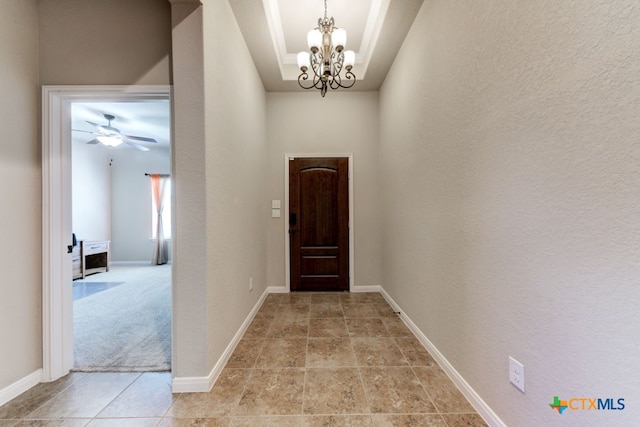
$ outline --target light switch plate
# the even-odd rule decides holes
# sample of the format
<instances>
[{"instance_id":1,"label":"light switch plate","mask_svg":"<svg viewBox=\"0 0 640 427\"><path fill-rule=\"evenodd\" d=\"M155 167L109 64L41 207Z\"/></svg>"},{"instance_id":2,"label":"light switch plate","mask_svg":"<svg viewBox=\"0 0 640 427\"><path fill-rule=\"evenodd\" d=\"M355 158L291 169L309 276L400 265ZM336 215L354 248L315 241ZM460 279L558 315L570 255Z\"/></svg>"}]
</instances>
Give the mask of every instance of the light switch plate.
<instances>
[{"instance_id":1,"label":"light switch plate","mask_svg":"<svg viewBox=\"0 0 640 427\"><path fill-rule=\"evenodd\" d=\"M272 218L279 218L281 217L281 213L280 209L272 209Z\"/></svg>"},{"instance_id":2,"label":"light switch plate","mask_svg":"<svg viewBox=\"0 0 640 427\"><path fill-rule=\"evenodd\" d=\"M279 200L272 200L272 209L280 209L281 207L281 201Z\"/></svg>"}]
</instances>

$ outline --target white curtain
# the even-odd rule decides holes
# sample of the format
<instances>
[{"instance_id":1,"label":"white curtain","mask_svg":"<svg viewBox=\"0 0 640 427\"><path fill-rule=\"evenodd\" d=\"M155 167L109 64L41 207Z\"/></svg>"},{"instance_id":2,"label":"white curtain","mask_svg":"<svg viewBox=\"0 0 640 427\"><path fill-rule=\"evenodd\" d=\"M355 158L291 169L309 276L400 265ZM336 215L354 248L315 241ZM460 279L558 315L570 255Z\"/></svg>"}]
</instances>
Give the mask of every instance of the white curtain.
<instances>
[{"instance_id":1,"label":"white curtain","mask_svg":"<svg viewBox=\"0 0 640 427\"><path fill-rule=\"evenodd\" d=\"M170 177L157 174L150 174L152 189L152 195L157 211L157 222L156 241L155 243L152 264L159 265L166 264L169 258L167 241L165 239L164 235L163 220L164 198L164 194L169 178Z\"/></svg>"}]
</instances>

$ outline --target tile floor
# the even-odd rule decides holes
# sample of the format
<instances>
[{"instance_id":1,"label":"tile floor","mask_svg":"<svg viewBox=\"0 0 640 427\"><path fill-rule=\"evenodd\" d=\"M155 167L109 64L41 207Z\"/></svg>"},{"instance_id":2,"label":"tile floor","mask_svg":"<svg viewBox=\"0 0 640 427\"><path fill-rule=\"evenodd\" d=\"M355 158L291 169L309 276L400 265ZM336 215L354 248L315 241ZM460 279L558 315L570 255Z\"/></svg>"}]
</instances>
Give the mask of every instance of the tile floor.
<instances>
[{"instance_id":1,"label":"tile floor","mask_svg":"<svg viewBox=\"0 0 640 427\"><path fill-rule=\"evenodd\" d=\"M381 296L376 293L294 293L269 295L232 355L212 390L208 393L171 394L169 373L73 373L55 382L40 384L0 408L0 427L17 426L281 426L486 426L484 422Z\"/></svg>"}]
</instances>

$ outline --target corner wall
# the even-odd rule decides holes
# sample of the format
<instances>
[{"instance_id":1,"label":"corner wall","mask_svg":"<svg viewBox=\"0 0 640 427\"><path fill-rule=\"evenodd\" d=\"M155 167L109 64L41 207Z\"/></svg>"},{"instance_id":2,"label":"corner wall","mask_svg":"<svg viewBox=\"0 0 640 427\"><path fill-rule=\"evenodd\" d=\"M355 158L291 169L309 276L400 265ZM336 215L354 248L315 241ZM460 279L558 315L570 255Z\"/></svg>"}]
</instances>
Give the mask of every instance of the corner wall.
<instances>
[{"instance_id":1,"label":"corner wall","mask_svg":"<svg viewBox=\"0 0 640 427\"><path fill-rule=\"evenodd\" d=\"M355 229L355 286L377 286L381 284L380 269L380 248L378 188L379 183L378 162L378 92L357 92L346 90L330 91L323 99L317 90L304 92L272 93L267 94L268 172L268 189L261 208L263 217L267 217L268 241L267 285L277 287L285 287L285 229L288 225L286 218L270 218L271 199L284 201L284 153L313 154L336 153L353 153L354 163L352 178L354 182L354 200L353 225Z\"/></svg>"},{"instance_id":2,"label":"corner wall","mask_svg":"<svg viewBox=\"0 0 640 427\"><path fill-rule=\"evenodd\" d=\"M640 166L640 83L640 10L633 1L605 0L589 2L453 2L436 0L425 2L380 92L380 138L383 286L471 386L507 425L634 425L639 417L640 379L633 373L640 348L640 285ZM566 411L562 416L548 407L556 395L565 400L575 397L627 399L624 411ZM510 354L525 365L527 393L523 394L508 382L508 358Z\"/></svg>"},{"instance_id":3,"label":"corner wall","mask_svg":"<svg viewBox=\"0 0 640 427\"><path fill-rule=\"evenodd\" d=\"M228 1L207 0L203 5L204 37L206 163L206 208L208 263L207 268L208 290L208 360L211 367L219 360L247 316L266 288L266 225L271 207L265 206L266 156L266 110L265 91ZM249 292L249 278L253 278L254 290Z\"/></svg>"},{"instance_id":4,"label":"corner wall","mask_svg":"<svg viewBox=\"0 0 640 427\"><path fill-rule=\"evenodd\" d=\"M38 19L36 1L32 0L0 2L0 88L4 101L0 105L0 192L2 199L0 214L0 233L3 243L0 247L0 343L1 348L0 379L0 402L3 398L1 390L37 371L42 367L41 302L41 267L42 263L41 234L41 172L39 142L39 106L37 33Z\"/></svg>"}]
</instances>

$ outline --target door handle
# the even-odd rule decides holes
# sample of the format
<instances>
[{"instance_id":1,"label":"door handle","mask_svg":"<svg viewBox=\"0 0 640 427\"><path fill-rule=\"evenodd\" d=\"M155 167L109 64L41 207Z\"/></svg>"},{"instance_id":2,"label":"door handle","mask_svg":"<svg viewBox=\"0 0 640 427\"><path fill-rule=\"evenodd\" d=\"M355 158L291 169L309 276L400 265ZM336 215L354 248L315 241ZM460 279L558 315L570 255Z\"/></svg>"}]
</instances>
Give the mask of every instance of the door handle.
<instances>
[{"instance_id":1,"label":"door handle","mask_svg":"<svg viewBox=\"0 0 640 427\"><path fill-rule=\"evenodd\" d=\"M289 234L293 234L292 235L298 232L298 230L292 229L290 229L289 232Z\"/></svg>"},{"instance_id":2,"label":"door handle","mask_svg":"<svg viewBox=\"0 0 640 427\"><path fill-rule=\"evenodd\" d=\"M73 252L73 245L68 245L67 248L67 253L69 254Z\"/></svg>"}]
</instances>

